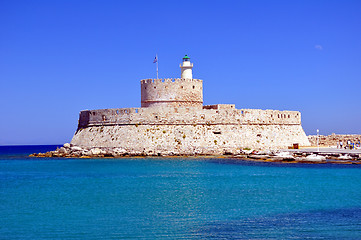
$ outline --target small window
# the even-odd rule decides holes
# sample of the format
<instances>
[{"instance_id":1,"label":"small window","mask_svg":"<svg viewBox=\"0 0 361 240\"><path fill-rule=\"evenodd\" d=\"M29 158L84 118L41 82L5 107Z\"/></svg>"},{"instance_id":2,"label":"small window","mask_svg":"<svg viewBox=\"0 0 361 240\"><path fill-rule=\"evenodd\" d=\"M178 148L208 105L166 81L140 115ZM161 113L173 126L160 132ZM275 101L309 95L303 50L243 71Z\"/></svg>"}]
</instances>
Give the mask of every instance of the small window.
<instances>
[{"instance_id":1,"label":"small window","mask_svg":"<svg viewBox=\"0 0 361 240\"><path fill-rule=\"evenodd\" d=\"M158 119L158 116L155 116L155 119Z\"/></svg>"},{"instance_id":2,"label":"small window","mask_svg":"<svg viewBox=\"0 0 361 240\"><path fill-rule=\"evenodd\" d=\"M193 89L195 89L195 86L193 86Z\"/></svg>"},{"instance_id":3,"label":"small window","mask_svg":"<svg viewBox=\"0 0 361 240\"><path fill-rule=\"evenodd\" d=\"M244 113L243 109L241 112L242 116Z\"/></svg>"},{"instance_id":4,"label":"small window","mask_svg":"<svg viewBox=\"0 0 361 240\"><path fill-rule=\"evenodd\" d=\"M135 113L138 113L138 109L135 109Z\"/></svg>"},{"instance_id":5,"label":"small window","mask_svg":"<svg viewBox=\"0 0 361 240\"><path fill-rule=\"evenodd\" d=\"M156 89L156 86L154 86L154 89Z\"/></svg>"},{"instance_id":6,"label":"small window","mask_svg":"<svg viewBox=\"0 0 361 240\"><path fill-rule=\"evenodd\" d=\"M183 89L183 86L181 86L181 89Z\"/></svg>"},{"instance_id":7,"label":"small window","mask_svg":"<svg viewBox=\"0 0 361 240\"><path fill-rule=\"evenodd\" d=\"M118 115L119 114L119 110L116 110L116 114Z\"/></svg>"}]
</instances>

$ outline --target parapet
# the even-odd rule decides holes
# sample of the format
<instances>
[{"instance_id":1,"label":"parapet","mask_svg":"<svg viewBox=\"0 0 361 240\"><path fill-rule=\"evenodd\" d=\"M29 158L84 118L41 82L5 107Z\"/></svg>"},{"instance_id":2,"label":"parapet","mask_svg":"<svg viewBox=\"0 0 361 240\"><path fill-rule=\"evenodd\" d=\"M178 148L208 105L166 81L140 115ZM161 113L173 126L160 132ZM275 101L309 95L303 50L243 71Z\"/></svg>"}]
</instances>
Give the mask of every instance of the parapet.
<instances>
[{"instance_id":1,"label":"parapet","mask_svg":"<svg viewBox=\"0 0 361 240\"><path fill-rule=\"evenodd\" d=\"M141 82L141 84L152 83L162 83L167 82L165 83L174 82L201 82L204 80L198 79L190 79L174 78L165 78L163 79L143 79L139 82Z\"/></svg>"},{"instance_id":2,"label":"parapet","mask_svg":"<svg viewBox=\"0 0 361 240\"><path fill-rule=\"evenodd\" d=\"M217 106L230 107L228 108L216 108L200 109L189 107L183 107L177 108L173 107L157 108L123 108L111 109L85 110L80 112L78 129L91 126L106 125L192 125L301 125L301 117L300 112L296 111L263 110L257 109L237 109L231 108L233 104L220 104ZM218 105L209 105L213 107Z\"/></svg>"}]
</instances>

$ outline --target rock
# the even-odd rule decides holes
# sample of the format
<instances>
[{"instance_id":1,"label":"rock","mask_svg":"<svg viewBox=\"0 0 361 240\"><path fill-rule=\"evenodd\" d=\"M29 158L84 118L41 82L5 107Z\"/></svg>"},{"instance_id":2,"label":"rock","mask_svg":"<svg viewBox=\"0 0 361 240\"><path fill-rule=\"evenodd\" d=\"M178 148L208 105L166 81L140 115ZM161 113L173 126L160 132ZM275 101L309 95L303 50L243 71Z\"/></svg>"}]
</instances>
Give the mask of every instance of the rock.
<instances>
[{"instance_id":1,"label":"rock","mask_svg":"<svg viewBox=\"0 0 361 240\"><path fill-rule=\"evenodd\" d=\"M93 155L100 155L102 153L101 149L98 148L94 148L90 150L90 153Z\"/></svg>"},{"instance_id":2,"label":"rock","mask_svg":"<svg viewBox=\"0 0 361 240\"><path fill-rule=\"evenodd\" d=\"M69 153L68 149L63 147L61 147L58 151L58 153L67 154Z\"/></svg>"},{"instance_id":3,"label":"rock","mask_svg":"<svg viewBox=\"0 0 361 240\"><path fill-rule=\"evenodd\" d=\"M260 155L256 154L258 155L251 155L253 154L249 155L246 157L253 159L266 159L270 157L269 155Z\"/></svg>"},{"instance_id":4,"label":"rock","mask_svg":"<svg viewBox=\"0 0 361 240\"><path fill-rule=\"evenodd\" d=\"M351 160L352 158L352 157L346 154L347 155L345 155L338 157L338 159L343 160Z\"/></svg>"},{"instance_id":5,"label":"rock","mask_svg":"<svg viewBox=\"0 0 361 240\"><path fill-rule=\"evenodd\" d=\"M228 149L225 149L223 153L223 155L235 155L239 154L239 150L235 149L230 149L232 148Z\"/></svg>"},{"instance_id":6,"label":"rock","mask_svg":"<svg viewBox=\"0 0 361 240\"><path fill-rule=\"evenodd\" d=\"M114 150L113 148L113 152L112 150L113 154L119 155L123 155L127 153L128 152L124 149L120 148L115 148Z\"/></svg>"},{"instance_id":7,"label":"rock","mask_svg":"<svg viewBox=\"0 0 361 240\"><path fill-rule=\"evenodd\" d=\"M262 155L268 155L272 154L270 150L261 150L259 151L255 154Z\"/></svg>"},{"instance_id":8,"label":"rock","mask_svg":"<svg viewBox=\"0 0 361 240\"><path fill-rule=\"evenodd\" d=\"M70 148L72 151L82 151L83 149L82 148L77 146L74 146Z\"/></svg>"},{"instance_id":9,"label":"rock","mask_svg":"<svg viewBox=\"0 0 361 240\"><path fill-rule=\"evenodd\" d=\"M53 153L51 152L46 152L44 156L45 157L52 157Z\"/></svg>"},{"instance_id":10,"label":"rock","mask_svg":"<svg viewBox=\"0 0 361 240\"><path fill-rule=\"evenodd\" d=\"M288 152L279 152L281 153L277 153L273 158L277 160L283 160L281 161L288 160L295 160L295 157L293 155Z\"/></svg>"},{"instance_id":11,"label":"rock","mask_svg":"<svg viewBox=\"0 0 361 240\"><path fill-rule=\"evenodd\" d=\"M321 161L325 161L327 159L323 156L318 155L314 154L312 154L310 155L305 158L304 159L304 160L309 161L317 161L317 162Z\"/></svg>"},{"instance_id":12,"label":"rock","mask_svg":"<svg viewBox=\"0 0 361 240\"><path fill-rule=\"evenodd\" d=\"M241 153L247 154L251 154L254 150L253 149L249 149L249 150L244 149L240 151L242 152Z\"/></svg>"},{"instance_id":13,"label":"rock","mask_svg":"<svg viewBox=\"0 0 361 240\"><path fill-rule=\"evenodd\" d=\"M71 147L70 143L66 143L62 146L65 148L70 148Z\"/></svg>"},{"instance_id":14,"label":"rock","mask_svg":"<svg viewBox=\"0 0 361 240\"><path fill-rule=\"evenodd\" d=\"M87 150L83 150L81 153L82 156L87 156L91 155L91 152Z\"/></svg>"}]
</instances>

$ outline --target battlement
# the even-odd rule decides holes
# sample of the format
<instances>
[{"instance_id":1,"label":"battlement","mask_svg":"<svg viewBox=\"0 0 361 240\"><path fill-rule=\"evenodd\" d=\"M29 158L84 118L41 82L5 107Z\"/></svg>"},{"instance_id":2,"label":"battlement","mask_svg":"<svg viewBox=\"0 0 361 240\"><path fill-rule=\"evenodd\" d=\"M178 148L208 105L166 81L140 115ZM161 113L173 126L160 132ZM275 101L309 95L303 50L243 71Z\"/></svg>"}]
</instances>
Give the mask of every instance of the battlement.
<instances>
[{"instance_id":1,"label":"battlement","mask_svg":"<svg viewBox=\"0 0 361 240\"><path fill-rule=\"evenodd\" d=\"M174 78L165 78L163 79L143 79L140 81L142 85L143 84L158 83L162 83L177 82L175 83L182 82L201 82L204 80L198 79L190 79Z\"/></svg>"}]
</instances>

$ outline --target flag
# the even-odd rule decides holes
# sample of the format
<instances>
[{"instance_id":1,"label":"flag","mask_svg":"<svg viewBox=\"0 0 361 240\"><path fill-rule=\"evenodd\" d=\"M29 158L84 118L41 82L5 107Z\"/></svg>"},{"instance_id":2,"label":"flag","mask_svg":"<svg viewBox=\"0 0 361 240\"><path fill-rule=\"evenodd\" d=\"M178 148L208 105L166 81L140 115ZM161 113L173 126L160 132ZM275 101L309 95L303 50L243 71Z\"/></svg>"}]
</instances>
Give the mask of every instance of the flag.
<instances>
[{"instance_id":1,"label":"flag","mask_svg":"<svg viewBox=\"0 0 361 240\"><path fill-rule=\"evenodd\" d=\"M155 63L159 60L158 59L156 55L155 58L153 62L154 63Z\"/></svg>"}]
</instances>

